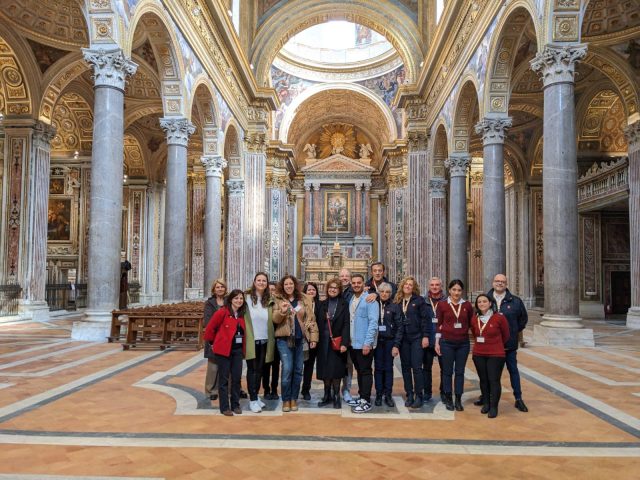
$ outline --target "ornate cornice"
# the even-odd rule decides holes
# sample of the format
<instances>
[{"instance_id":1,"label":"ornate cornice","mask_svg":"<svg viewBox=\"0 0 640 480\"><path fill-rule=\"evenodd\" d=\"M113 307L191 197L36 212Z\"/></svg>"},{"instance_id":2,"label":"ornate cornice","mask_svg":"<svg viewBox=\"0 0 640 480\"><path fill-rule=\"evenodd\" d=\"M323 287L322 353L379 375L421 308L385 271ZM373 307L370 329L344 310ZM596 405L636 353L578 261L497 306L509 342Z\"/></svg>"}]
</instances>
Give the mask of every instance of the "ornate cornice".
<instances>
[{"instance_id":1,"label":"ornate cornice","mask_svg":"<svg viewBox=\"0 0 640 480\"><path fill-rule=\"evenodd\" d=\"M240 196L244 195L245 185L244 180L236 179L227 180L226 184L229 196Z\"/></svg>"},{"instance_id":2,"label":"ornate cornice","mask_svg":"<svg viewBox=\"0 0 640 480\"><path fill-rule=\"evenodd\" d=\"M583 44L576 44L574 45L564 46L546 45L541 53L540 51L530 63L532 70L541 74L543 81L545 87L557 83L574 83L575 64L587 55L587 46Z\"/></svg>"},{"instance_id":3,"label":"ornate cornice","mask_svg":"<svg viewBox=\"0 0 640 480\"><path fill-rule=\"evenodd\" d=\"M485 117L480 122L475 125L475 132L482 135L484 145L497 144L504 144L506 134L506 130L512 126L512 120L510 117L504 118L489 118Z\"/></svg>"},{"instance_id":4,"label":"ornate cornice","mask_svg":"<svg viewBox=\"0 0 640 480\"><path fill-rule=\"evenodd\" d=\"M205 173L206 177L216 177L221 178L222 174L222 170L227 166L227 163L222 156L218 155L212 155L208 156L201 156L201 162L205 169Z\"/></svg>"},{"instance_id":5,"label":"ornate cornice","mask_svg":"<svg viewBox=\"0 0 640 480\"><path fill-rule=\"evenodd\" d=\"M266 153L267 143L266 138L266 134L264 133L249 132L244 136L245 148L249 153Z\"/></svg>"},{"instance_id":6,"label":"ornate cornice","mask_svg":"<svg viewBox=\"0 0 640 480\"><path fill-rule=\"evenodd\" d=\"M288 175L274 172L266 173L265 181L266 179L266 187L274 189L285 189L289 188L290 184L290 180Z\"/></svg>"},{"instance_id":7,"label":"ornate cornice","mask_svg":"<svg viewBox=\"0 0 640 480\"><path fill-rule=\"evenodd\" d=\"M167 145L178 145L186 147L188 144L189 136L195 132L195 127L188 119L181 117L165 117L159 119L161 128L167 133Z\"/></svg>"},{"instance_id":8,"label":"ornate cornice","mask_svg":"<svg viewBox=\"0 0 640 480\"><path fill-rule=\"evenodd\" d=\"M640 150L640 121L637 121L627 126L624 130L624 134L627 140L628 144L629 153L634 152Z\"/></svg>"},{"instance_id":9,"label":"ornate cornice","mask_svg":"<svg viewBox=\"0 0 640 480\"><path fill-rule=\"evenodd\" d=\"M129 59L125 57L121 49L109 50L100 49L96 50L83 48L82 52L85 61L90 64L93 69L95 87L110 87L118 89L124 92L127 77L132 75L136 72L138 65Z\"/></svg>"},{"instance_id":10,"label":"ornate cornice","mask_svg":"<svg viewBox=\"0 0 640 480\"><path fill-rule=\"evenodd\" d=\"M429 138L429 134L425 131L412 130L408 132L407 136L409 149L409 152L423 152L427 150Z\"/></svg>"},{"instance_id":11,"label":"ornate cornice","mask_svg":"<svg viewBox=\"0 0 640 480\"><path fill-rule=\"evenodd\" d=\"M435 199L438 198L446 198L446 189L447 181L443 178L434 178L429 181L429 189L431 197Z\"/></svg>"},{"instance_id":12,"label":"ornate cornice","mask_svg":"<svg viewBox=\"0 0 640 480\"><path fill-rule=\"evenodd\" d=\"M457 177L461 176L465 177L471 162L471 157L467 155L457 155L455 156L450 156L444 163L446 168L450 170L450 177Z\"/></svg>"}]
</instances>

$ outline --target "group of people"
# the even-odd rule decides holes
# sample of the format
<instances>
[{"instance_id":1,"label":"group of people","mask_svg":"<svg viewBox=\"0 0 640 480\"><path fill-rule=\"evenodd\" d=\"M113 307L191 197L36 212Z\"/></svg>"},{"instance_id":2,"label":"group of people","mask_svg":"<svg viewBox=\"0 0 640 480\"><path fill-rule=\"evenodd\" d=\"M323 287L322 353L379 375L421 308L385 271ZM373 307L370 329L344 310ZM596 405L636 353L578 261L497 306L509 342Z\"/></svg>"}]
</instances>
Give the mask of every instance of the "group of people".
<instances>
[{"instance_id":1,"label":"group of people","mask_svg":"<svg viewBox=\"0 0 640 480\"><path fill-rule=\"evenodd\" d=\"M224 280L215 280L205 307L205 355L208 359L204 392L214 401L218 397L220 410L226 417L241 413L240 398L247 394L240 389L244 358L247 365L246 379L250 410L257 414L266 406L259 394L261 384L265 400L278 399L278 382L280 378L283 413L298 411L298 397L309 400L313 371L324 384L324 393L318 407L342 408L343 401L350 405L354 413L364 413L384 403L394 408L393 387L394 357L400 357L406 408L419 409L433 398L433 363L437 358L440 368L440 397L448 410L461 411L465 368L470 351L480 382L481 397L474 403L490 418L496 418L501 394L501 375L506 362L517 410L528 411L523 401L517 362L518 337L529 320L523 302L509 291L506 275L496 275L489 291L476 297L474 305L463 299L464 286L461 280L451 280L445 294L441 279L434 277L429 280L428 291L423 298L416 278L405 276L397 286L386 278L384 265L378 261L371 266L371 279L344 269L325 285L326 298L322 299L317 285L311 282L301 286L294 276L286 275L278 282L269 282L266 272L257 273L248 291L236 289L228 292ZM352 395L352 379L354 367L357 373L358 396Z\"/></svg>"}]
</instances>

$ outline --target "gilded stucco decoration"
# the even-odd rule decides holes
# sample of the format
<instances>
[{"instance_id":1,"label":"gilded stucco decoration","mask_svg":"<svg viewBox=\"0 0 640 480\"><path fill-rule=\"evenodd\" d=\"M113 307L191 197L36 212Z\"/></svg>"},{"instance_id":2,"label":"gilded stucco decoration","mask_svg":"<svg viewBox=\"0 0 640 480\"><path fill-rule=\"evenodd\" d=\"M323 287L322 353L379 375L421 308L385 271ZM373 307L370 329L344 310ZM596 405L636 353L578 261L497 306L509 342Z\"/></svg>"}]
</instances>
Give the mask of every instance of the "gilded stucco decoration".
<instances>
[{"instance_id":1,"label":"gilded stucco decoration","mask_svg":"<svg viewBox=\"0 0 640 480\"><path fill-rule=\"evenodd\" d=\"M2 7L0 11L0 16L4 18L27 35L45 44L64 49L70 49L89 45L88 31L86 21L78 0L7 0L2 2Z\"/></svg>"},{"instance_id":2,"label":"gilded stucco decoration","mask_svg":"<svg viewBox=\"0 0 640 480\"><path fill-rule=\"evenodd\" d=\"M579 150L583 152L622 153L626 152L628 147L624 134L624 129L627 124L624 108L618 94L611 90L604 90L597 93L590 101L586 112L579 127Z\"/></svg>"},{"instance_id":3,"label":"gilded stucco decoration","mask_svg":"<svg viewBox=\"0 0 640 480\"><path fill-rule=\"evenodd\" d=\"M471 81L467 81L462 88L456 107L453 128L453 152L469 152L469 141L473 131L473 126L477 123L479 116L479 110L478 95L474 85Z\"/></svg>"},{"instance_id":4,"label":"gilded stucco decoration","mask_svg":"<svg viewBox=\"0 0 640 480\"><path fill-rule=\"evenodd\" d=\"M637 36L640 31L640 0L593 0L588 2L583 15L581 29L583 40L591 41L604 39L608 39L612 37L623 37L619 34L625 33L629 35Z\"/></svg>"},{"instance_id":5,"label":"gilded stucco decoration","mask_svg":"<svg viewBox=\"0 0 640 480\"><path fill-rule=\"evenodd\" d=\"M32 110L29 90L24 78L24 74L15 54L11 48L5 41L0 38L0 111L5 115L25 115L30 114Z\"/></svg>"},{"instance_id":6,"label":"gilded stucco decoration","mask_svg":"<svg viewBox=\"0 0 640 480\"><path fill-rule=\"evenodd\" d=\"M127 97L147 100L148 99L160 97L160 85L157 76L151 71L149 67L144 64L139 64L139 67L134 75L129 78L125 86L125 94Z\"/></svg>"},{"instance_id":7,"label":"gilded stucco decoration","mask_svg":"<svg viewBox=\"0 0 640 480\"><path fill-rule=\"evenodd\" d=\"M53 75L50 82L46 87L40 104L39 115L39 119L50 122L52 117L54 107L57 102L60 95L66 88L68 84L87 71L89 78L89 85L92 85L91 75L88 64L78 55L72 53L69 57L70 63L61 67L58 72ZM54 65L54 69L58 68L58 65ZM66 62L67 58L61 61Z\"/></svg>"},{"instance_id":8,"label":"gilded stucco decoration","mask_svg":"<svg viewBox=\"0 0 640 480\"><path fill-rule=\"evenodd\" d=\"M144 155L140 144L137 138L133 135L129 134L125 134L124 139L124 162L126 166L129 177L144 177L146 173L144 161Z\"/></svg>"},{"instance_id":9,"label":"gilded stucco decoration","mask_svg":"<svg viewBox=\"0 0 640 480\"><path fill-rule=\"evenodd\" d=\"M76 93L69 92L62 95L55 107L52 120L52 124L56 129L56 134L51 143L51 148L53 152L69 154L77 151L83 154L90 154L92 147L93 125L93 117L91 108L85 99Z\"/></svg>"}]
</instances>

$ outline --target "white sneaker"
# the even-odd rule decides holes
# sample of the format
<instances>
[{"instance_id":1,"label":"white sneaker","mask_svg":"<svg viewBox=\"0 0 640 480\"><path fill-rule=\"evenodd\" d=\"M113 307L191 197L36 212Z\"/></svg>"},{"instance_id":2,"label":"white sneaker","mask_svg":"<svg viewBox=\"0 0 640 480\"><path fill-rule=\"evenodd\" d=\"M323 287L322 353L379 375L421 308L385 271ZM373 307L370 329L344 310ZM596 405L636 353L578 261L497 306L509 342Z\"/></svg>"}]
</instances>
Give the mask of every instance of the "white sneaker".
<instances>
[{"instance_id":1,"label":"white sneaker","mask_svg":"<svg viewBox=\"0 0 640 480\"><path fill-rule=\"evenodd\" d=\"M258 401L250 401L249 406L251 412L255 413L259 413L263 410L262 409L259 404Z\"/></svg>"},{"instance_id":2,"label":"white sneaker","mask_svg":"<svg viewBox=\"0 0 640 480\"><path fill-rule=\"evenodd\" d=\"M262 408L264 408L266 405L259 396L257 400L258 405Z\"/></svg>"},{"instance_id":3,"label":"white sneaker","mask_svg":"<svg viewBox=\"0 0 640 480\"><path fill-rule=\"evenodd\" d=\"M365 413L371 410L373 408L372 407L371 403L370 403L365 400L361 399L360 403L352 409L353 414L354 413Z\"/></svg>"},{"instance_id":4,"label":"white sneaker","mask_svg":"<svg viewBox=\"0 0 640 480\"><path fill-rule=\"evenodd\" d=\"M363 400L362 400L359 398L355 398L351 397L350 400L346 400L345 403L347 403L349 406L354 407L359 406Z\"/></svg>"}]
</instances>

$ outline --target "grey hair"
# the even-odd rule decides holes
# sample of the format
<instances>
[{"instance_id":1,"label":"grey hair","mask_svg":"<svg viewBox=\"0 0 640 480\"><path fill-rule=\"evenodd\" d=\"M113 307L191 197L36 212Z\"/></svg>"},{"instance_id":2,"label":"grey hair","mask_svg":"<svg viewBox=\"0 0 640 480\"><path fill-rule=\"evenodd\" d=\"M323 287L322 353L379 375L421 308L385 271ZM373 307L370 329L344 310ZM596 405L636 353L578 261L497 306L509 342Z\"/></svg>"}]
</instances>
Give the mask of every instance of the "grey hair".
<instances>
[{"instance_id":1,"label":"grey hair","mask_svg":"<svg viewBox=\"0 0 640 480\"><path fill-rule=\"evenodd\" d=\"M390 284L386 282L383 282L382 284L378 286L378 291L383 290L388 290L391 294L393 290Z\"/></svg>"}]
</instances>

